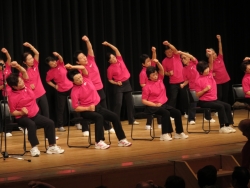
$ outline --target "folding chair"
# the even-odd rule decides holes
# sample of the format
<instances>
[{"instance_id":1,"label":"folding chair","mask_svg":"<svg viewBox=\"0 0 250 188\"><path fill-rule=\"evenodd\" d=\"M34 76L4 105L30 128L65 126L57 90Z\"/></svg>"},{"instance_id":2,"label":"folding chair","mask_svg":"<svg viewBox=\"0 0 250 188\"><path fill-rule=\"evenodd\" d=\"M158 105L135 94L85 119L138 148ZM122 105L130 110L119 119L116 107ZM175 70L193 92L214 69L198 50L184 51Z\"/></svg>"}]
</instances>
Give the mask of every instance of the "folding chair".
<instances>
[{"instance_id":1,"label":"folding chair","mask_svg":"<svg viewBox=\"0 0 250 188\"><path fill-rule=\"evenodd\" d=\"M5 123L5 129L10 126L13 127L18 127L18 124L14 122L14 120L10 113L8 102L6 100L2 100L0 101L1 109L1 117L2 123L1 121L2 128L3 130L3 126ZM11 155L19 155L23 156L26 152L26 135L24 132L23 136L24 134L23 141L23 153L19 154L8 154ZM2 135L1 138L1 152L2 150L2 142L3 144L2 139Z\"/></svg>"},{"instance_id":2,"label":"folding chair","mask_svg":"<svg viewBox=\"0 0 250 188\"><path fill-rule=\"evenodd\" d=\"M154 126L155 128L154 121L155 115L153 114L148 114L144 112L138 112L140 113L136 113L135 115L143 117L148 117L146 116L151 115L152 117L152 123L151 125L152 129L150 129L150 137L152 138L134 138L133 135L134 128L134 124L132 122L131 129L131 139L134 140L147 140L151 141L155 138L160 138L157 136L155 136L155 131ZM140 110L142 111L144 110L146 106L142 103L142 92L140 91L136 91L132 92L132 94L134 105L135 112L136 110Z\"/></svg>"},{"instance_id":3,"label":"folding chair","mask_svg":"<svg viewBox=\"0 0 250 188\"><path fill-rule=\"evenodd\" d=\"M244 109L248 111L248 119L249 117L249 110L246 105L235 105L236 101L237 102L245 103L246 101L245 94L242 87L242 84L233 84L232 87L233 94L234 104L232 105L233 115L233 119L234 117L234 113L235 115L234 111L237 110Z\"/></svg>"},{"instance_id":4,"label":"folding chair","mask_svg":"<svg viewBox=\"0 0 250 188\"><path fill-rule=\"evenodd\" d=\"M70 96L67 97L68 114L68 128L67 143L68 147L83 148L88 148L92 145L95 145L95 143L92 143L91 138L91 126L89 125L93 124L91 120L87 119L88 122L90 122L88 125L89 130L88 145L70 145L70 127L71 123L73 124L77 123L83 119L83 118L79 116L77 117L73 117L78 113L73 109L72 104L72 102ZM108 130L109 143L107 144L111 144L110 137L110 133Z\"/></svg>"},{"instance_id":5,"label":"folding chair","mask_svg":"<svg viewBox=\"0 0 250 188\"><path fill-rule=\"evenodd\" d=\"M204 131L200 132L202 131L192 131L194 132L189 131L189 123L187 118L187 132L190 133L203 133L207 134L211 131L212 131L210 127L210 121L208 121L208 129L205 129L204 124L205 113L208 112L206 113L211 113L211 109L209 108L203 108L195 106L197 107L193 108L192 109L193 110L195 110L197 112L201 112L203 114L202 119L202 130ZM196 95L196 92L193 90L191 90L187 89L188 103L189 108L190 106L191 101L190 97L194 98L193 99L193 102L198 103L199 99ZM191 109L189 109L188 110L188 114L189 116L189 112ZM195 125L190 125L193 126ZM191 93L191 97L190 95Z\"/></svg>"}]
</instances>

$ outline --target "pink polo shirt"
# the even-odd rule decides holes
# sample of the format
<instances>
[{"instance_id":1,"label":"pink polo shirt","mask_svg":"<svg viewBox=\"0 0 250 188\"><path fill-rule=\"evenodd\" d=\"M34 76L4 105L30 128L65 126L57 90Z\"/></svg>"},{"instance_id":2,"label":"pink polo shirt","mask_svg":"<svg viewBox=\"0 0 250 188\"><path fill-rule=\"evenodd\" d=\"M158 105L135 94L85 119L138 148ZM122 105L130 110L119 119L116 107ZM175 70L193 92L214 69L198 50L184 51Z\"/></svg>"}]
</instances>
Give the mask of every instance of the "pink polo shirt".
<instances>
[{"instance_id":1,"label":"pink polo shirt","mask_svg":"<svg viewBox=\"0 0 250 188\"><path fill-rule=\"evenodd\" d=\"M11 66L9 66L9 65L6 61L5 65L5 69L0 71L0 85L3 85L3 74L4 72L5 79L5 81L7 77L12 73ZM6 82L6 90L7 96L10 91L11 89L12 88L8 86ZM5 96L6 96L3 90L2 91L2 95Z\"/></svg>"},{"instance_id":2,"label":"pink polo shirt","mask_svg":"<svg viewBox=\"0 0 250 188\"><path fill-rule=\"evenodd\" d=\"M183 68L183 77L185 82L186 80L189 81L189 89L191 90L195 90L195 83L197 79L199 76L199 74L196 68L196 66L198 62L197 60L194 61L190 61L189 65L188 65L184 67Z\"/></svg>"},{"instance_id":3,"label":"pink polo shirt","mask_svg":"<svg viewBox=\"0 0 250 188\"><path fill-rule=\"evenodd\" d=\"M183 71L183 66L181 61L180 56L179 54L173 54L173 56L171 58L165 57L163 61L162 60L162 65L164 69L164 73L165 72L173 71L173 75L171 76L169 76L169 83L171 84L175 84L180 83L184 81L183 76L182 69Z\"/></svg>"},{"instance_id":4,"label":"pink polo shirt","mask_svg":"<svg viewBox=\"0 0 250 188\"><path fill-rule=\"evenodd\" d=\"M33 90L27 87L23 88L25 89L19 90L11 90L8 95L8 102L11 114L12 113L16 110L19 111L24 107L28 110L28 114L27 117L31 118L35 116L38 113L39 109L38 105L37 105L35 96ZM23 116L15 116L16 120L17 119Z\"/></svg>"},{"instance_id":5,"label":"pink polo shirt","mask_svg":"<svg viewBox=\"0 0 250 188\"><path fill-rule=\"evenodd\" d=\"M227 72L223 58L223 55L219 54L215 60L213 62L213 71L215 74L214 78L217 84L222 84L227 82L231 79L230 78Z\"/></svg>"},{"instance_id":6,"label":"pink polo shirt","mask_svg":"<svg viewBox=\"0 0 250 188\"><path fill-rule=\"evenodd\" d=\"M217 100L217 88L216 83L214 79L211 70L208 75L204 76L205 75L199 75L199 76L196 81L195 90L197 92L199 92L209 85L211 86L211 89L204 93L199 99L199 100L206 101L212 101Z\"/></svg>"},{"instance_id":7,"label":"pink polo shirt","mask_svg":"<svg viewBox=\"0 0 250 188\"><path fill-rule=\"evenodd\" d=\"M60 92L64 92L69 90L73 87L73 83L72 82L68 80L67 75L66 77L67 72L66 68L64 66L64 62L60 62L58 59L57 63L57 67L53 68L50 69L47 73L46 78L46 82L48 82L52 80L56 83L58 87L58 91Z\"/></svg>"},{"instance_id":8,"label":"pink polo shirt","mask_svg":"<svg viewBox=\"0 0 250 188\"><path fill-rule=\"evenodd\" d=\"M155 81L148 80L147 84L142 89L142 99L144 99L151 102L155 103L159 103L163 104L167 102L168 99L166 95L166 91L165 87L163 83L163 79L164 77L162 75L158 74L158 79L159 80Z\"/></svg>"},{"instance_id":9,"label":"pink polo shirt","mask_svg":"<svg viewBox=\"0 0 250 188\"><path fill-rule=\"evenodd\" d=\"M242 84L243 90L245 94L246 99L247 98L250 98L250 95L248 95L246 94L249 90L250 92L250 74L249 73L245 73L245 74L242 80Z\"/></svg>"},{"instance_id":10,"label":"pink polo shirt","mask_svg":"<svg viewBox=\"0 0 250 188\"><path fill-rule=\"evenodd\" d=\"M139 75L139 83L142 84L147 84L148 80L148 78L146 72L147 67L143 67ZM151 66L154 66L155 68L155 64L156 65L154 61L151 61Z\"/></svg>"},{"instance_id":11,"label":"pink polo shirt","mask_svg":"<svg viewBox=\"0 0 250 188\"><path fill-rule=\"evenodd\" d=\"M35 98L39 98L40 97L46 93L41 80L39 70L39 63L38 61L34 59L34 63L33 67L31 67L27 69L27 73L29 77L29 79L28 80L24 80L26 86L30 88L30 85L33 84L34 84L35 87L33 91L35 95ZM20 76L22 76L21 73Z\"/></svg>"},{"instance_id":12,"label":"pink polo shirt","mask_svg":"<svg viewBox=\"0 0 250 188\"><path fill-rule=\"evenodd\" d=\"M96 105L100 102L100 98L95 87L90 79L86 78L83 78L83 84L81 85L73 85L73 87L71 93L72 106L74 109L78 107L79 106L85 107L89 107L91 105Z\"/></svg>"},{"instance_id":13,"label":"pink polo shirt","mask_svg":"<svg viewBox=\"0 0 250 188\"><path fill-rule=\"evenodd\" d=\"M97 91L98 90L99 90L103 88L103 84L101 79L99 70L96 64L94 56L92 56L88 55L87 57L87 61L88 61L87 65L85 65L86 70L87 68L88 74L88 78L90 78L94 85Z\"/></svg>"},{"instance_id":14,"label":"pink polo shirt","mask_svg":"<svg viewBox=\"0 0 250 188\"><path fill-rule=\"evenodd\" d=\"M130 78L130 74L122 58L122 56L116 56L117 60L117 61L118 62L110 64L107 70L107 74L108 80L112 80L112 79L117 82L118 81L123 81L121 82L128 80Z\"/></svg>"}]
</instances>

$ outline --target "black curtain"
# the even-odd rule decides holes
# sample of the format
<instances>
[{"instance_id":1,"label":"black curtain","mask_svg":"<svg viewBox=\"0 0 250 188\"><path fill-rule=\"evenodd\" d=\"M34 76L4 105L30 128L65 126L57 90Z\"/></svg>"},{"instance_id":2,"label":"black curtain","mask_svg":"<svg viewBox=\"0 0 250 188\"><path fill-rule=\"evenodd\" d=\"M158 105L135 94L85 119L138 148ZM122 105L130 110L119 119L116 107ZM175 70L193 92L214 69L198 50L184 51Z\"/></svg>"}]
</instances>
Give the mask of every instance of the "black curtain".
<instances>
[{"instance_id":1,"label":"black curtain","mask_svg":"<svg viewBox=\"0 0 250 188\"><path fill-rule=\"evenodd\" d=\"M240 70L240 64L245 56L250 56L250 37L248 28L250 17L248 13L249 10L247 1L238 2L225 0L0 0L0 48L4 47L7 48L13 60L21 61L21 54L26 50L22 44L27 41L35 46L40 53L40 74L45 87L53 116L55 91L46 84L45 79L46 73L49 68L44 63L45 58L56 51L63 56L65 63L72 63L72 55L75 50L81 49L86 52L86 45L81 39L82 35L87 35L92 43L96 59L109 101L110 102L112 98L112 93L106 75L106 71L109 64L105 59L106 52L110 50L100 44L105 40L117 46L120 51L131 74L131 84L134 90L140 90L138 76L142 66L139 62L139 56L143 53L151 55L151 46L155 46L157 50L157 57L160 61L164 58L162 41L168 40L180 50L187 51L200 60L205 59L205 49L212 46L217 52L218 48L216 34L220 34L222 38L224 58L231 79L231 83L240 83L244 73Z\"/></svg>"}]
</instances>

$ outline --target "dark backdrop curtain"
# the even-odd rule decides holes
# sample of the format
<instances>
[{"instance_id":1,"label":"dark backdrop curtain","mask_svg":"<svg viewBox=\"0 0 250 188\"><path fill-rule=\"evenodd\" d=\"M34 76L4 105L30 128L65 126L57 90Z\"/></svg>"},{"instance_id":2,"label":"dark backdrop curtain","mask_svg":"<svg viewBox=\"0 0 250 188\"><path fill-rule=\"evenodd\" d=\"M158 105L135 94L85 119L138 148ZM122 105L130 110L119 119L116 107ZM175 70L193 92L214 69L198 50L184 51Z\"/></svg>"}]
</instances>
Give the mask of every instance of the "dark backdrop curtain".
<instances>
[{"instance_id":1,"label":"dark backdrop curtain","mask_svg":"<svg viewBox=\"0 0 250 188\"><path fill-rule=\"evenodd\" d=\"M45 58L56 51L63 56L65 63L72 63L72 55L75 50L82 49L86 53L86 45L81 39L82 35L87 35L90 39L95 53L96 59L109 101L111 103L112 95L111 88L106 77L106 70L109 64L105 59L105 53L110 50L100 44L105 40L117 46L120 51L131 74L131 84L134 90L141 90L138 80L138 76L142 66L139 62L139 56L143 53L151 54L151 46L157 47L157 57L160 61L164 58L162 41L168 40L180 50L189 52L200 60L205 59L205 49L212 46L217 52L218 48L216 34L221 34L222 38L224 57L227 68L231 78L231 83L241 83L243 73L240 69L240 64L245 56L250 56L249 16L249 9L247 1L238 2L225 0L0 0L0 48L4 47L7 48L13 59L21 63L21 54L26 50L22 44L27 41L36 47L40 53L40 71L42 80L47 93L48 100L50 104L52 119L53 117L55 91L46 84L45 79L46 73L49 68L44 63Z\"/></svg>"}]
</instances>

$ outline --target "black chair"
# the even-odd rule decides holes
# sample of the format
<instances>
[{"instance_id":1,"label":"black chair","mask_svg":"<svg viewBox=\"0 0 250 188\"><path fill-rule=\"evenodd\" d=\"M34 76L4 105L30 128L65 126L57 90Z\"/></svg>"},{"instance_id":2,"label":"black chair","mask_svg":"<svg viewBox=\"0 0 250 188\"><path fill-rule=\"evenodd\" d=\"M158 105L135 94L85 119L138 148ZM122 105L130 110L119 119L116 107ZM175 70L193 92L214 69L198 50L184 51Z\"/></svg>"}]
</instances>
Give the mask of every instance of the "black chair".
<instances>
[{"instance_id":1,"label":"black chair","mask_svg":"<svg viewBox=\"0 0 250 188\"><path fill-rule=\"evenodd\" d=\"M249 107L248 109L247 105L237 105L234 103L239 102L242 103L246 103L245 93L244 92L242 86L242 84L234 84L232 85L233 97L234 101L232 106L233 114L233 119L234 117L235 112L233 111L237 110L244 109L248 111L248 119L249 117Z\"/></svg>"},{"instance_id":2,"label":"black chair","mask_svg":"<svg viewBox=\"0 0 250 188\"><path fill-rule=\"evenodd\" d=\"M136 91L132 92L133 101L134 103L134 107L135 111L141 111L136 113L135 112L135 116L145 118L149 115L152 115L152 123L151 125L152 129L150 129L150 138L134 138L133 135L134 128L134 124L132 122L131 129L131 139L134 140L147 140L151 141L155 138L160 138L157 136L155 136L155 131L154 126L155 128L154 121L155 115L153 114L148 114L144 112L145 106L142 102L142 92L140 91Z\"/></svg>"},{"instance_id":3,"label":"black chair","mask_svg":"<svg viewBox=\"0 0 250 188\"><path fill-rule=\"evenodd\" d=\"M89 122L88 127L89 130L88 145L70 145L70 127L71 123L74 124L80 122L83 118L79 116L75 117L77 113L73 108L72 106L72 102L70 97L68 95L67 99L68 113L68 128L67 143L68 147L83 148L88 148L92 145L95 145L95 143L92 143L91 138L91 124L93 124L94 123L90 120L86 120ZM110 133L108 130L109 143L107 144L111 144L110 137Z\"/></svg>"},{"instance_id":4,"label":"black chair","mask_svg":"<svg viewBox=\"0 0 250 188\"><path fill-rule=\"evenodd\" d=\"M0 111L1 109L1 128L3 131L3 127L5 124L5 128L8 127L19 127L17 123L14 122L14 118L11 116L8 103L6 100L1 100L0 103L1 107ZM23 153L19 154L8 154L11 155L19 155L23 156L26 152L26 136L25 131L24 129L23 146ZM1 152L2 150L2 142L3 144L2 135L1 137ZM4 132L0 133L3 134L3 133Z\"/></svg>"},{"instance_id":5,"label":"black chair","mask_svg":"<svg viewBox=\"0 0 250 188\"><path fill-rule=\"evenodd\" d=\"M202 130L204 131L189 131L189 123L187 118L187 132L190 133L203 133L207 134L211 131L219 131L217 130L211 130L210 125L210 121L208 121L208 129L205 129L204 123L205 124L204 120L205 116L205 113L211 113L211 109L209 108L202 108L197 106L194 108L192 108L192 110L196 110L194 111L199 112L203 114L202 119ZM194 102L198 103L199 99L196 95L196 92L193 90L191 90L187 89L188 102L188 106L190 107L190 103L193 102ZM191 109L188 109L188 114L189 116L189 112ZM193 126L195 125L190 125ZM191 98L192 96L192 100Z\"/></svg>"}]
</instances>

